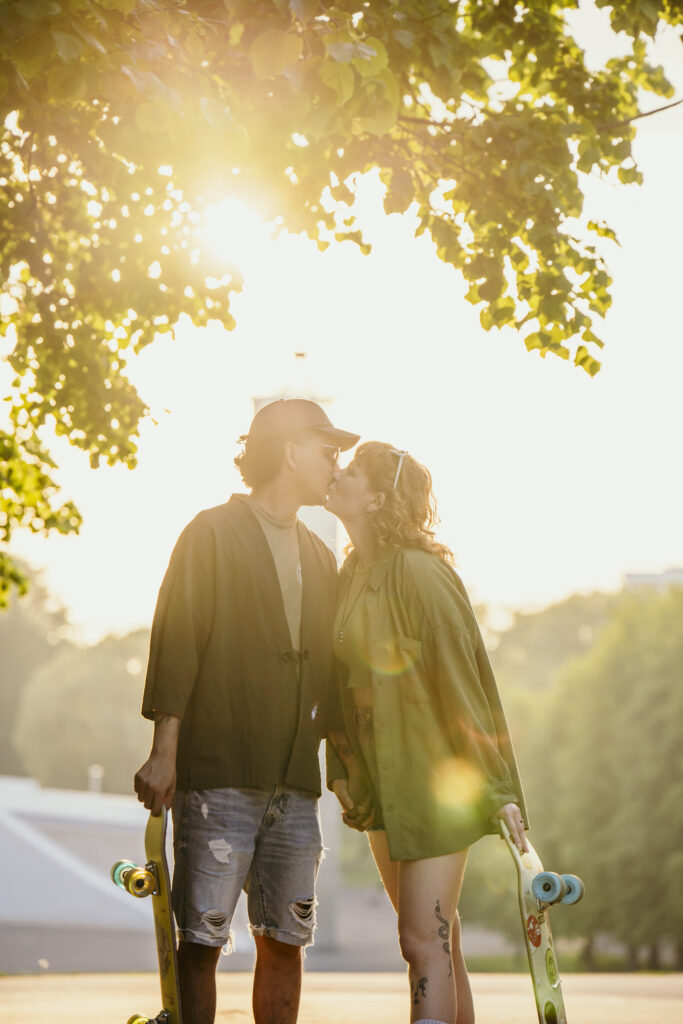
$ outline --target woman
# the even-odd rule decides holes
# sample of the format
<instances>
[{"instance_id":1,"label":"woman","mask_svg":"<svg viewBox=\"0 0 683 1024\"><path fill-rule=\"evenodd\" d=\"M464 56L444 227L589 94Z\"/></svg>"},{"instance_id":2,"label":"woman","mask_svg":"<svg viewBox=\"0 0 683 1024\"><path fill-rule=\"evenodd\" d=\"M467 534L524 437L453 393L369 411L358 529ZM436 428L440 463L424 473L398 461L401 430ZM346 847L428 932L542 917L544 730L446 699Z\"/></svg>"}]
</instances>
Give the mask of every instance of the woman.
<instances>
[{"instance_id":1,"label":"woman","mask_svg":"<svg viewBox=\"0 0 683 1024\"><path fill-rule=\"evenodd\" d=\"M519 850L527 850L523 796L507 726L491 669L465 588L451 566L452 554L434 539L435 508L429 472L408 454L376 441L360 445L351 464L338 474L326 505L345 525L354 548L343 566L334 635L334 649L342 668L341 696L345 732L331 735L335 750L328 749L328 780L345 808L346 824L366 829L381 878L397 914L400 948L408 966L412 1024L471 1024L475 1016L461 945L457 907L469 846L484 834L498 832L496 817L504 819ZM362 779L372 801L363 803Z\"/></svg>"}]
</instances>

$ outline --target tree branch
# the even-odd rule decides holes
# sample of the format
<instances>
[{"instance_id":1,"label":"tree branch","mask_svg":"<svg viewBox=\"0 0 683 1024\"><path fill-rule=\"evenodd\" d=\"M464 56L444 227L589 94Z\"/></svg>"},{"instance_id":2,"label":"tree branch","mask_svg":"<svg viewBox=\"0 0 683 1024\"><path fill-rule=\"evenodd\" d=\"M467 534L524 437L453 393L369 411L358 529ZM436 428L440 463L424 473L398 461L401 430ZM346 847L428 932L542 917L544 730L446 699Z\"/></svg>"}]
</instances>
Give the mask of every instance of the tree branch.
<instances>
[{"instance_id":1,"label":"tree branch","mask_svg":"<svg viewBox=\"0 0 683 1024\"><path fill-rule=\"evenodd\" d=\"M603 125L597 126L596 131L605 131L628 124L632 122L673 108L683 103L683 99L674 102L650 111L639 114L629 118Z\"/></svg>"}]
</instances>

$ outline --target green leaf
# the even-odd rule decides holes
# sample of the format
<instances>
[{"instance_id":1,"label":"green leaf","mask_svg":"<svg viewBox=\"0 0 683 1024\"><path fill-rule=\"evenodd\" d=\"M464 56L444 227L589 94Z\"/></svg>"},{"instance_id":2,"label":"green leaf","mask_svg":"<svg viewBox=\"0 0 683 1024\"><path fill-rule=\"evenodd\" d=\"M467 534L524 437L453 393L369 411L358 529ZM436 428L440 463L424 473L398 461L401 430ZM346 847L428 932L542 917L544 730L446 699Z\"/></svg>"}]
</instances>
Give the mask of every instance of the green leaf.
<instances>
[{"instance_id":1,"label":"green leaf","mask_svg":"<svg viewBox=\"0 0 683 1024\"><path fill-rule=\"evenodd\" d=\"M620 245L615 232L603 221L599 222L589 221L587 225L588 229L595 232L600 236L609 238L614 241L618 245Z\"/></svg>"},{"instance_id":2,"label":"green leaf","mask_svg":"<svg viewBox=\"0 0 683 1024\"><path fill-rule=\"evenodd\" d=\"M18 15L28 20L40 21L61 13L61 5L53 0L24 0L24 2L15 5L14 9Z\"/></svg>"},{"instance_id":3,"label":"green leaf","mask_svg":"<svg viewBox=\"0 0 683 1024\"><path fill-rule=\"evenodd\" d=\"M593 378L598 373L601 367L599 362L595 360L584 346L579 346L576 353L574 361L575 365L582 368Z\"/></svg>"},{"instance_id":4,"label":"green leaf","mask_svg":"<svg viewBox=\"0 0 683 1024\"><path fill-rule=\"evenodd\" d=\"M137 6L138 0L97 0L102 8L119 11L125 15L130 14L135 8Z\"/></svg>"},{"instance_id":5,"label":"green leaf","mask_svg":"<svg viewBox=\"0 0 683 1024\"><path fill-rule=\"evenodd\" d=\"M333 60L343 63L349 63L352 59L357 49L357 44L349 39L333 39L331 40L325 40L325 48L326 52Z\"/></svg>"},{"instance_id":6,"label":"green leaf","mask_svg":"<svg viewBox=\"0 0 683 1024\"><path fill-rule=\"evenodd\" d=\"M409 50L415 45L415 35L411 30L400 29L393 32L394 37L400 45Z\"/></svg>"},{"instance_id":7,"label":"green leaf","mask_svg":"<svg viewBox=\"0 0 683 1024\"><path fill-rule=\"evenodd\" d=\"M318 76L324 84L335 92L339 101L342 105L346 103L354 93L355 83L353 72L348 64L324 61L318 66Z\"/></svg>"},{"instance_id":8,"label":"green leaf","mask_svg":"<svg viewBox=\"0 0 683 1024\"><path fill-rule=\"evenodd\" d=\"M61 100L68 101L82 100L86 93L87 80L83 69L78 65L57 65L51 71L48 78L48 90L51 103L55 103Z\"/></svg>"},{"instance_id":9,"label":"green leaf","mask_svg":"<svg viewBox=\"0 0 683 1024\"><path fill-rule=\"evenodd\" d=\"M384 208L387 214L404 212L413 200L414 196L414 188L412 176L408 170L401 168L393 170L386 195L384 199Z\"/></svg>"},{"instance_id":10,"label":"green leaf","mask_svg":"<svg viewBox=\"0 0 683 1024\"><path fill-rule=\"evenodd\" d=\"M641 184L643 179L642 174L636 166L628 168L621 166L618 170L618 177L621 182L625 184L629 184L633 183L637 184Z\"/></svg>"},{"instance_id":11,"label":"green leaf","mask_svg":"<svg viewBox=\"0 0 683 1024\"><path fill-rule=\"evenodd\" d=\"M269 29L256 37L249 49L249 56L255 74L260 77L274 77L282 73L285 68L298 60L302 52L302 40L299 35L274 29Z\"/></svg>"},{"instance_id":12,"label":"green leaf","mask_svg":"<svg viewBox=\"0 0 683 1024\"><path fill-rule=\"evenodd\" d=\"M224 104L214 98L208 97L202 97L200 100L200 106L203 114L206 120L214 129L219 130L224 128L232 124L232 119Z\"/></svg>"},{"instance_id":13,"label":"green leaf","mask_svg":"<svg viewBox=\"0 0 683 1024\"><path fill-rule=\"evenodd\" d=\"M66 62L77 60L83 54L83 42L77 37L70 34L58 31L53 31L52 34L54 40L60 57Z\"/></svg>"},{"instance_id":14,"label":"green leaf","mask_svg":"<svg viewBox=\"0 0 683 1024\"><path fill-rule=\"evenodd\" d=\"M354 67L362 77L374 77L388 65L388 56L385 46L380 40L373 37L367 37L362 44L357 45L355 49L356 54L352 61Z\"/></svg>"},{"instance_id":15,"label":"green leaf","mask_svg":"<svg viewBox=\"0 0 683 1024\"><path fill-rule=\"evenodd\" d=\"M320 5L319 0L290 0L289 7L294 16L303 24L307 24L310 19L318 12Z\"/></svg>"}]
</instances>

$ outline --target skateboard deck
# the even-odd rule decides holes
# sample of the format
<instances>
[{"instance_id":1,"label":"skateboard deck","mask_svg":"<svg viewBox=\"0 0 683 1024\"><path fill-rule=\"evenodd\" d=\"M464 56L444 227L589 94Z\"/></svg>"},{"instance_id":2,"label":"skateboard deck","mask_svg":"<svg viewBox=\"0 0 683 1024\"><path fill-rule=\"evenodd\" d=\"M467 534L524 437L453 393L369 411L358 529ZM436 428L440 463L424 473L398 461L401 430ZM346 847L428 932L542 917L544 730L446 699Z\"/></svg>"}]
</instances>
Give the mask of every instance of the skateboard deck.
<instances>
[{"instance_id":1,"label":"skateboard deck","mask_svg":"<svg viewBox=\"0 0 683 1024\"><path fill-rule=\"evenodd\" d=\"M529 842L529 853L520 853L514 843L504 820L498 819L500 832L513 858L517 870L519 903L527 953L538 1017L540 1024L566 1024L567 1020L549 918L549 909L554 903L561 902L568 904L578 902L584 891L582 880L573 875L561 875L545 871L538 855Z\"/></svg>"},{"instance_id":2,"label":"skateboard deck","mask_svg":"<svg viewBox=\"0 0 683 1024\"><path fill-rule=\"evenodd\" d=\"M145 853L147 862L142 868L129 861L117 861L111 869L112 880L119 886L138 898L151 895L157 948L162 1004L162 1010L153 1018L137 1014L129 1019L128 1024L182 1024L182 1017L178 981L177 951L173 915L170 898L170 880L166 855L166 837L168 814L165 806L157 817L150 814L145 833Z\"/></svg>"}]
</instances>

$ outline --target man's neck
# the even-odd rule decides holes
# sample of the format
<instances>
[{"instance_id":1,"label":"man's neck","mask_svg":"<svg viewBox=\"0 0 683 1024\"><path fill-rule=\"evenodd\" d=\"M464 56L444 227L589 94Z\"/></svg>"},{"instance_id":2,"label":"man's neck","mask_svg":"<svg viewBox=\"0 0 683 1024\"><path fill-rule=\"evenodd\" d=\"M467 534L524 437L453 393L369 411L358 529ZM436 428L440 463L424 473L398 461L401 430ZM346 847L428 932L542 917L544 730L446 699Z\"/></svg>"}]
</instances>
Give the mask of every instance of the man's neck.
<instances>
[{"instance_id":1,"label":"man's neck","mask_svg":"<svg viewBox=\"0 0 683 1024\"><path fill-rule=\"evenodd\" d=\"M251 490L251 497L259 506L276 519L282 520L295 519L300 505L297 497L293 495L289 489L277 484L273 484Z\"/></svg>"}]
</instances>

